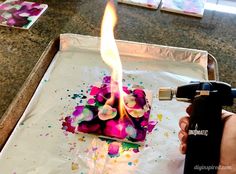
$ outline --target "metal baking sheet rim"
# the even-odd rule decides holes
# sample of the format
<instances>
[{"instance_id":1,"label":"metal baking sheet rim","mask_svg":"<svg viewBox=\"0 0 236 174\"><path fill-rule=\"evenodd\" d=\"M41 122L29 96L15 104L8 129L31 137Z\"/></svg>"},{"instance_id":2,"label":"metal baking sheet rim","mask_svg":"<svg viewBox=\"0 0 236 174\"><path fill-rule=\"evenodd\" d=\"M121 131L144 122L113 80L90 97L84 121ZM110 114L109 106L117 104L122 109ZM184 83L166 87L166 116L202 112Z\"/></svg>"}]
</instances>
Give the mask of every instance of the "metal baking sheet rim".
<instances>
[{"instance_id":1,"label":"metal baking sheet rim","mask_svg":"<svg viewBox=\"0 0 236 174\"><path fill-rule=\"evenodd\" d=\"M14 129L17 123L21 117L28 105L44 74L47 70L56 54L60 49L60 39L61 38L57 37L50 42L45 50L42 54L40 58L28 77L16 96L0 120L0 152L4 146ZM217 61L214 56L208 53L207 67L208 75L208 80L219 80L218 66ZM130 42L129 41L117 40L118 46L119 44L126 45L143 45L147 43ZM94 38L98 40L98 38L90 36L78 35L85 39L92 39ZM147 44L154 46L160 46L162 45ZM180 49L177 47L170 47L175 48ZM167 48L167 46L162 46ZM183 49L185 48L180 48Z\"/></svg>"}]
</instances>

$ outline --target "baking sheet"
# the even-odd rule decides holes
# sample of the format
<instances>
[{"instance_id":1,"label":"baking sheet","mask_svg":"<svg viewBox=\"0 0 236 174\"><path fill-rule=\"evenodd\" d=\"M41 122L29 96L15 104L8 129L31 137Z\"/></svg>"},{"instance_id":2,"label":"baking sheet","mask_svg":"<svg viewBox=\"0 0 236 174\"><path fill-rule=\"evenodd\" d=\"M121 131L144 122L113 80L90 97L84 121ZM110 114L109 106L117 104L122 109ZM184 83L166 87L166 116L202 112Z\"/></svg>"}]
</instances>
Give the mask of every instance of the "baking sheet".
<instances>
[{"instance_id":1,"label":"baking sheet","mask_svg":"<svg viewBox=\"0 0 236 174\"><path fill-rule=\"evenodd\" d=\"M179 85L185 84L192 80L207 80L207 52L203 51L144 44L139 44L131 42L117 41L122 60L124 77L124 85L142 85L147 89L152 90L153 96L151 119L158 122L152 132L147 135L147 140L144 146L140 147L138 152L135 153L132 148L121 152L119 157L111 158L108 154L108 143L99 139L95 136L91 135L80 134L76 135L65 132L61 129L62 118L72 113L75 106L81 101L78 99L71 99L72 95L82 90L87 90L89 86L101 81L104 75L110 75L110 70L103 62L99 53L99 38L69 34L65 34L60 37L61 42L60 49L54 59L42 80L34 96L0 155L0 165L1 173L8 174L16 173L21 174L42 173L46 174L55 173L94 173L98 174L107 173L136 173L140 174L159 173L165 174L174 173L182 173L184 160L184 156L179 153L178 129L178 121L180 117L185 115L185 108L187 104L174 101L164 101L160 102L156 97L157 89L162 86L168 86L175 87Z\"/></svg>"}]
</instances>

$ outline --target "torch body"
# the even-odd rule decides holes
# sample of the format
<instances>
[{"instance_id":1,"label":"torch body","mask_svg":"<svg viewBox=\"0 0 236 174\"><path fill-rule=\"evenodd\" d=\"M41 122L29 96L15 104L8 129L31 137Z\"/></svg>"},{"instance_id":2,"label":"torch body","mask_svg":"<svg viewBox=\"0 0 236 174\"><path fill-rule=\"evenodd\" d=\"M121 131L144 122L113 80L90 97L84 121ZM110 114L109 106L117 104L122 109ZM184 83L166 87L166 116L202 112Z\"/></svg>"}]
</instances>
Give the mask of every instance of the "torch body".
<instances>
[{"instance_id":1,"label":"torch body","mask_svg":"<svg viewBox=\"0 0 236 174\"><path fill-rule=\"evenodd\" d=\"M194 82L183 86L179 86L175 91L171 88L160 88L159 93L159 100L171 100L175 94L177 100L182 101L186 101L191 102L192 106L192 111L190 115L189 125L188 132L187 145L184 170L184 174L216 174L219 167L221 142L223 129L223 125L221 115L223 106L229 106L233 105L233 101L236 96L236 89L232 89L230 85L223 82L219 82L214 81L210 82Z\"/></svg>"},{"instance_id":2,"label":"torch body","mask_svg":"<svg viewBox=\"0 0 236 174\"><path fill-rule=\"evenodd\" d=\"M193 99L192 104L192 111L190 117L188 133L187 146L186 156L185 159L184 174L216 174L218 168L220 156L220 148L223 128L222 125L221 115L222 109L220 102L218 102L217 95L213 93L208 96L197 96Z\"/></svg>"}]
</instances>

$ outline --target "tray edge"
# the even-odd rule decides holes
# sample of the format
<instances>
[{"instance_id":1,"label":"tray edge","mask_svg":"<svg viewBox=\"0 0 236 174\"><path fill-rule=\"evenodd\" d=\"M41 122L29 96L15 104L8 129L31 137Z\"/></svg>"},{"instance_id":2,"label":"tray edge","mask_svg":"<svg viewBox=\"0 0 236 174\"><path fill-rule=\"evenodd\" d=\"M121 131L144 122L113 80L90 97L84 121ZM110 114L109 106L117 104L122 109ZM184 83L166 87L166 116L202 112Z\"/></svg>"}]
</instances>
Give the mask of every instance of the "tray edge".
<instances>
[{"instance_id":1,"label":"tray edge","mask_svg":"<svg viewBox=\"0 0 236 174\"><path fill-rule=\"evenodd\" d=\"M43 76L50 64L56 53L59 49L59 43L60 41L59 36L51 41L50 42L42 54L34 67L22 86L16 96L11 103L8 108L3 115L0 120L0 152L11 134L26 108L31 99Z\"/></svg>"}]
</instances>

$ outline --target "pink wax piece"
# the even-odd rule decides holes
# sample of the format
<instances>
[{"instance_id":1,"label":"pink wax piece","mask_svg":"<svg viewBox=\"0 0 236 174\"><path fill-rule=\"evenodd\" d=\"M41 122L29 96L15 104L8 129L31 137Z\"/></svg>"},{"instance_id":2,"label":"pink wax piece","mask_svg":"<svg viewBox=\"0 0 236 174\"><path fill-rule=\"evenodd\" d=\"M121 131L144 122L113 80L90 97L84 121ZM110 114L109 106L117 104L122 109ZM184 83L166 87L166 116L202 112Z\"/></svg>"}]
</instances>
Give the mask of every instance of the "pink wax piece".
<instances>
[{"instance_id":1,"label":"pink wax piece","mask_svg":"<svg viewBox=\"0 0 236 174\"><path fill-rule=\"evenodd\" d=\"M152 132L152 131L157 123L158 122L152 121L151 120L148 124L148 132Z\"/></svg>"},{"instance_id":2,"label":"pink wax piece","mask_svg":"<svg viewBox=\"0 0 236 174\"><path fill-rule=\"evenodd\" d=\"M101 128L99 124L97 123L93 124L85 122L83 122L79 124L78 128L77 128L79 132L90 133L102 134L101 133L101 129L99 128Z\"/></svg>"},{"instance_id":3,"label":"pink wax piece","mask_svg":"<svg viewBox=\"0 0 236 174\"><path fill-rule=\"evenodd\" d=\"M112 157L119 156L119 149L121 145L119 142L113 142L109 144L108 151L108 155Z\"/></svg>"},{"instance_id":4,"label":"pink wax piece","mask_svg":"<svg viewBox=\"0 0 236 174\"><path fill-rule=\"evenodd\" d=\"M97 95L99 91L100 88L96 87L97 86L92 86L91 90L90 95Z\"/></svg>"},{"instance_id":5,"label":"pink wax piece","mask_svg":"<svg viewBox=\"0 0 236 174\"><path fill-rule=\"evenodd\" d=\"M107 136L114 137L122 139L126 138L127 134L128 135L126 131L126 125L123 123L119 123L118 121L112 120L110 120L106 122L106 125L104 130L104 134Z\"/></svg>"},{"instance_id":6,"label":"pink wax piece","mask_svg":"<svg viewBox=\"0 0 236 174\"><path fill-rule=\"evenodd\" d=\"M62 129L72 133L76 132L75 131L75 127L71 125L72 119L70 116L68 116L64 119L66 120L62 123L63 128Z\"/></svg>"},{"instance_id":7,"label":"pink wax piece","mask_svg":"<svg viewBox=\"0 0 236 174\"><path fill-rule=\"evenodd\" d=\"M103 79L103 83L109 83L107 84L111 83L111 76L105 76Z\"/></svg>"},{"instance_id":8,"label":"pink wax piece","mask_svg":"<svg viewBox=\"0 0 236 174\"><path fill-rule=\"evenodd\" d=\"M125 139L129 141L136 142L142 142L145 140L147 131L150 132L155 128L156 122L148 122L150 115L151 107L147 96L144 90L140 88L130 89L126 86L123 87L124 95L124 102L125 106L123 106L126 112L122 115L120 115L119 106L120 94L118 88L119 87L117 82L112 80L110 76L104 76L101 86L90 86L90 96L87 100L87 104L80 106L76 106L74 111L69 118L64 119L63 125L63 129L70 132L75 133L82 132L87 133L91 133L119 139ZM109 105L109 108L104 106ZM111 94L112 91L115 92Z\"/></svg>"},{"instance_id":9,"label":"pink wax piece","mask_svg":"<svg viewBox=\"0 0 236 174\"><path fill-rule=\"evenodd\" d=\"M123 90L126 94L130 94L130 89L129 91L128 87L124 87L123 85Z\"/></svg>"},{"instance_id":10,"label":"pink wax piece","mask_svg":"<svg viewBox=\"0 0 236 174\"><path fill-rule=\"evenodd\" d=\"M76 105L75 110L72 114L72 115L77 116L81 114L83 112L84 106L77 106Z\"/></svg>"},{"instance_id":11,"label":"pink wax piece","mask_svg":"<svg viewBox=\"0 0 236 174\"><path fill-rule=\"evenodd\" d=\"M148 121L146 120L145 120L141 122L141 126L144 127L146 127L148 125Z\"/></svg>"},{"instance_id":12,"label":"pink wax piece","mask_svg":"<svg viewBox=\"0 0 236 174\"><path fill-rule=\"evenodd\" d=\"M137 130L137 134L136 139L138 141L144 141L146 137L146 131L144 130L139 130L141 129Z\"/></svg>"},{"instance_id":13,"label":"pink wax piece","mask_svg":"<svg viewBox=\"0 0 236 174\"><path fill-rule=\"evenodd\" d=\"M88 99L87 103L90 105L93 105L95 103L95 99L93 98L89 98L91 99Z\"/></svg>"}]
</instances>

